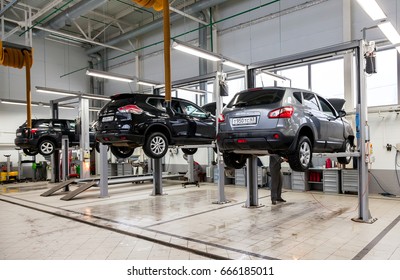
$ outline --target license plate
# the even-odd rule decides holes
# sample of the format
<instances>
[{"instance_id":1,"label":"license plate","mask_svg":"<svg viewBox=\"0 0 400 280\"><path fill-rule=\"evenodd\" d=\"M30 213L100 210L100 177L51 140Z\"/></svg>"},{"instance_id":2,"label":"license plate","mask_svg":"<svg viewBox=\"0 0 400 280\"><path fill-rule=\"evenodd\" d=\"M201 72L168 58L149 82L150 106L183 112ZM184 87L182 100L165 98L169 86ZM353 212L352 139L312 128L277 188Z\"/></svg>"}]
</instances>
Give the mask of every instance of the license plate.
<instances>
[{"instance_id":1,"label":"license plate","mask_svg":"<svg viewBox=\"0 0 400 280\"><path fill-rule=\"evenodd\" d=\"M248 125L252 125L257 123L257 117L255 116L251 117L247 117L235 118L232 119L232 124L233 126Z\"/></svg>"},{"instance_id":2,"label":"license plate","mask_svg":"<svg viewBox=\"0 0 400 280\"><path fill-rule=\"evenodd\" d=\"M20 132L16 133L16 136L22 136L22 134L23 133Z\"/></svg>"},{"instance_id":3,"label":"license plate","mask_svg":"<svg viewBox=\"0 0 400 280\"><path fill-rule=\"evenodd\" d=\"M102 120L104 122L109 122L114 120L114 116L106 116L108 117L103 117Z\"/></svg>"}]
</instances>

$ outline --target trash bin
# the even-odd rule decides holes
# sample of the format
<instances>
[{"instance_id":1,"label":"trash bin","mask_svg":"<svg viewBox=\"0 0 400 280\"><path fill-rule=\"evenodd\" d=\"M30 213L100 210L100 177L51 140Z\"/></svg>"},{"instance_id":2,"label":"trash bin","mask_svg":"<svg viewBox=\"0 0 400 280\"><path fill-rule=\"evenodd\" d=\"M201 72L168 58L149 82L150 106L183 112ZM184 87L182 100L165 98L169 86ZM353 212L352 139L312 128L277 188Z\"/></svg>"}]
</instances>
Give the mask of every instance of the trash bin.
<instances>
[{"instance_id":1,"label":"trash bin","mask_svg":"<svg viewBox=\"0 0 400 280\"><path fill-rule=\"evenodd\" d=\"M283 183L282 187L287 189L291 189L292 188L291 181L291 172L284 172L282 173L283 175L283 180L282 185Z\"/></svg>"}]
</instances>

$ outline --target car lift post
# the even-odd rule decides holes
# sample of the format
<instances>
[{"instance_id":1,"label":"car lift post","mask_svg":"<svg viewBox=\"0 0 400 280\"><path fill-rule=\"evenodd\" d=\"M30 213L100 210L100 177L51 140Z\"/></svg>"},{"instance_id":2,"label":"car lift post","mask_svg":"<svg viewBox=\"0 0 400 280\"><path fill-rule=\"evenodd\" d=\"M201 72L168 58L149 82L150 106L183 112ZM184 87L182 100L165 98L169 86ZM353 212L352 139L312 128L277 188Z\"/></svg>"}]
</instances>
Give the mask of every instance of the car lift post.
<instances>
[{"instance_id":1,"label":"car lift post","mask_svg":"<svg viewBox=\"0 0 400 280\"><path fill-rule=\"evenodd\" d=\"M227 200L225 196L224 186L225 180L225 165L222 157L219 150L218 145L217 146L217 157L218 181L218 200L213 204L223 204L231 202ZM216 78L214 84L214 90L216 105L216 131L218 134L218 118L222 111L222 104L223 104L221 95L220 94L220 76L222 72L222 65L220 62L218 66L219 71L217 71Z\"/></svg>"},{"instance_id":2,"label":"car lift post","mask_svg":"<svg viewBox=\"0 0 400 280\"><path fill-rule=\"evenodd\" d=\"M253 155L247 159L246 165L247 163L246 176L247 194L247 198L245 206L247 208L262 207L265 205L259 204L258 200L258 175L257 160L257 156Z\"/></svg>"},{"instance_id":3,"label":"car lift post","mask_svg":"<svg viewBox=\"0 0 400 280\"><path fill-rule=\"evenodd\" d=\"M194 159L193 155L188 155L188 160L187 158L188 166L188 182L195 182L194 177Z\"/></svg>"},{"instance_id":4,"label":"car lift post","mask_svg":"<svg viewBox=\"0 0 400 280\"><path fill-rule=\"evenodd\" d=\"M369 210L369 202L368 198L369 194L368 173L368 166L366 149L366 145L369 145L369 134L367 121L367 111L366 80L364 70L365 60L364 56L366 52L366 40L360 40L358 52L358 83L357 106L356 121L357 145L360 151L360 156L358 159L359 183L358 197L359 203L359 216L352 219L354 221L368 223L373 223L377 219L373 219Z\"/></svg>"},{"instance_id":5,"label":"car lift post","mask_svg":"<svg viewBox=\"0 0 400 280\"><path fill-rule=\"evenodd\" d=\"M79 112L81 124L80 147L80 153L81 151L80 160L80 178L90 178L90 158L89 135L89 100L85 98L79 97L79 105L80 112Z\"/></svg>"},{"instance_id":6,"label":"car lift post","mask_svg":"<svg viewBox=\"0 0 400 280\"><path fill-rule=\"evenodd\" d=\"M100 157L100 178L99 182L100 192L100 197L102 198L109 197L108 190L108 170L107 151L107 146L102 144L103 143L99 143Z\"/></svg>"},{"instance_id":7,"label":"car lift post","mask_svg":"<svg viewBox=\"0 0 400 280\"><path fill-rule=\"evenodd\" d=\"M160 159L152 159L153 173L153 190L152 194L153 196L160 195L164 195L162 187L162 160Z\"/></svg>"},{"instance_id":8,"label":"car lift post","mask_svg":"<svg viewBox=\"0 0 400 280\"><path fill-rule=\"evenodd\" d=\"M69 176L69 141L68 136L63 135L62 138L61 154L62 156L62 181L67 181ZM67 184L64 189L65 192L69 191L69 187Z\"/></svg>"},{"instance_id":9,"label":"car lift post","mask_svg":"<svg viewBox=\"0 0 400 280\"><path fill-rule=\"evenodd\" d=\"M59 150L56 149L52 155L51 156L51 183L58 183L60 180L60 170L59 166L60 160ZM57 119L59 118L58 109L58 103L52 100L50 101L51 117L53 119Z\"/></svg>"}]
</instances>

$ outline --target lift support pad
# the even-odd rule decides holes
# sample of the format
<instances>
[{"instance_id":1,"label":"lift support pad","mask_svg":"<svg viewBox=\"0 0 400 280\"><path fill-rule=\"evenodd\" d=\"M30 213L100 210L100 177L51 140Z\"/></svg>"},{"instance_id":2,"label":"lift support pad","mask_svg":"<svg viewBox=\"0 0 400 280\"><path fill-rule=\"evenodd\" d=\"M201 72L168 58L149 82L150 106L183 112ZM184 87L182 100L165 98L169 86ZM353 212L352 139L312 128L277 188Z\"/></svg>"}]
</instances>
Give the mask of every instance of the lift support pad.
<instances>
[{"instance_id":1,"label":"lift support pad","mask_svg":"<svg viewBox=\"0 0 400 280\"><path fill-rule=\"evenodd\" d=\"M42 195L40 196L47 197L51 195L57 191L61 189L70 185L71 184L76 184L75 180L74 179L70 179L70 180L65 181L58 184L45 192L41 194Z\"/></svg>"},{"instance_id":2,"label":"lift support pad","mask_svg":"<svg viewBox=\"0 0 400 280\"><path fill-rule=\"evenodd\" d=\"M65 200L66 201L70 200L79 194L90 188L94 186L97 186L97 182L96 181L92 181L87 183L81 184L81 186L76 189L75 190L60 198L61 200Z\"/></svg>"}]
</instances>

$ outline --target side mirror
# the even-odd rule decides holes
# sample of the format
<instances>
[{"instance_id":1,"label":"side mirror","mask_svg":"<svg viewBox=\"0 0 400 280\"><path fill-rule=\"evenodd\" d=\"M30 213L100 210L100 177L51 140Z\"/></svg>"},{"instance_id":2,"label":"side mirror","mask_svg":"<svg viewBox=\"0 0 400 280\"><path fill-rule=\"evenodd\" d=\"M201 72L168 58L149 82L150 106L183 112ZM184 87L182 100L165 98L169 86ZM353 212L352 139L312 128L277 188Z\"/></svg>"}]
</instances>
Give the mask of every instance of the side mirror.
<instances>
[{"instance_id":1,"label":"side mirror","mask_svg":"<svg viewBox=\"0 0 400 280\"><path fill-rule=\"evenodd\" d=\"M346 116L346 112L344 110L340 110L338 113L340 118L342 118Z\"/></svg>"},{"instance_id":2,"label":"side mirror","mask_svg":"<svg viewBox=\"0 0 400 280\"><path fill-rule=\"evenodd\" d=\"M211 115L211 112L206 112L206 116L208 119Z\"/></svg>"}]
</instances>

